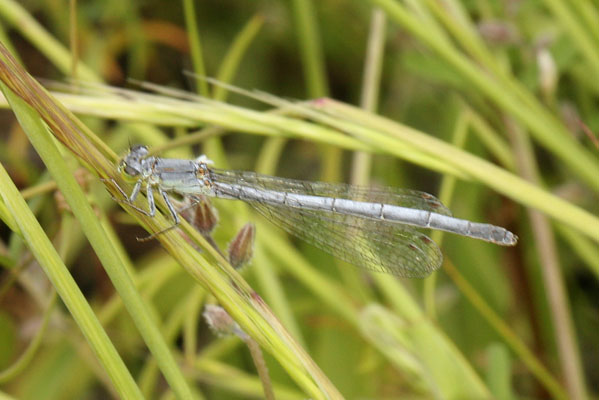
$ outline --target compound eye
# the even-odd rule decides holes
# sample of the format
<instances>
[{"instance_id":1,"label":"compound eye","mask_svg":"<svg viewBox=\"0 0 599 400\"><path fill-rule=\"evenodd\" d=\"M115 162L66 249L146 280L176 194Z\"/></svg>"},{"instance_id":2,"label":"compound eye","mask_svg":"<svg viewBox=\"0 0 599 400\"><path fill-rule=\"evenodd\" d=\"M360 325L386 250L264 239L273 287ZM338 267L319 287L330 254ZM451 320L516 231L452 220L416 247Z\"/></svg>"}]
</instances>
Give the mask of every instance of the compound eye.
<instances>
[{"instance_id":1,"label":"compound eye","mask_svg":"<svg viewBox=\"0 0 599 400\"><path fill-rule=\"evenodd\" d=\"M134 176L139 175L139 171L136 169L132 167L125 164L123 169L125 173L131 176Z\"/></svg>"},{"instance_id":2,"label":"compound eye","mask_svg":"<svg viewBox=\"0 0 599 400\"><path fill-rule=\"evenodd\" d=\"M135 145L129 148L131 149L129 150L130 154L136 154L142 157L145 157L148 153L148 147L144 145Z\"/></svg>"}]
</instances>

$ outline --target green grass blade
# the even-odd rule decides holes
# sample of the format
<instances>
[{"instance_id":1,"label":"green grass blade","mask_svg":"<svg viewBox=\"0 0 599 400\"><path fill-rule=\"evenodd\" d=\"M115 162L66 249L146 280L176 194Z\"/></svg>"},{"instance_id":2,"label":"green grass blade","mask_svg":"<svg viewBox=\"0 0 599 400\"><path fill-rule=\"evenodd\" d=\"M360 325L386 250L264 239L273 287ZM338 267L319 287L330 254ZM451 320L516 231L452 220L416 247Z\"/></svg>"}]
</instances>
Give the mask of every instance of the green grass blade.
<instances>
[{"instance_id":1,"label":"green grass blade","mask_svg":"<svg viewBox=\"0 0 599 400\"><path fill-rule=\"evenodd\" d=\"M27 244L38 261L43 270L51 281L79 327L89 343L92 350L110 377L117 391L123 398L142 399L143 397L126 367L69 272L27 205L1 165L0 166L0 195L15 219ZM31 110L26 110L22 103L15 106L21 108L22 118L29 118L31 123L37 125L38 129L45 130Z\"/></svg>"},{"instance_id":2,"label":"green grass blade","mask_svg":"<svg viewBox=\"0 0 599 400\"><path fill-rule=\"evenodd\" d=\"M233 78L241 63L242 58L259 32L264 22L264 19L260 14L252 18L238 35L227 53L222 63L216 76L219 81L230 82ZM227 92L223 86L216 86L212 97L216 100L223 100L226 98Z\"/></svg>"},{"instance_id":3,"label":"green grass blade","mask_svg":"<svg viewBox=\"0 0 599 400\"><path fill-rule=\"evenodd\" d=\"M72 58L69 52L56 38L51 35L18 3L12 0L2 0L0 3L0 15L11 25L16 29L25 37L55 65L67 76L71 73ZM88 67L79 62L77 70L79 79L96 82L100 80L96 74Z\"/></svg>"},{"instance_id":4,"label":"green grass blade","mask_svg":"<svg viewBox=\"0 0 599 400\"><path fill-rule=\"evenodd\" d=\"M194 279L210 291L243 329L278 360L300 387L313 398L322 399L326 398L339 399L341 395L308 355L296 342L275 317L267 306L228 263L208 245L200 234L186 223L182 223L182 228L190 238L202 245L215 260L214 265L206 261L181 235L172 230L156 237L167 251L177 260ZM89 238L141 334L157 361L172 389L180 398L190 398L191 394L159 331L125 270L120 264L120 260L111 247L89 205L68 171L63 170L63 161L46 132L40 133L38 137L32 138L32 142L53 174L73 211L84 227ZM2 57L0 65L0 79L7 83L23 97L38 107L36 111L41 111L45 122L52 128L52 133L84 162L93 171L99 176L113 179L104 183L114 196L121 196L114 184L115 181L126 191L131 191L132 187L118 176L113 160L107 159L103 152L105 146L95 147L98 139L90 140L94 135L79 121L48 95L46 91L17 65L1 45ZM172 227L172 223L159 214L152 218L129 209L138 221L151 231L156 232Z\"/></svg>"},{"instance_id":5,"label":"green grass blade","mask_svg":"<svg viewBox=\"0 0 599 400\"><path fill-rule=\"evenodd\" d=\"M422 318L419 322L404 320L381 306L373 304L365 308L361 314L361 326L366 336L370 337L372 343L396 365L403 370L409 369L412 374L411 380L418 386L425 387L430 391L430 395L437 398L488 398L491 394L472 368L451 342L426 319Z\"/></svg>"},{"instance_id":6,"label":"green grass blade","mask_svg":"<svg viewBox=\"0 0 599 400\"><path fill-rule=\"evenodd\" d=\"M200 76L206 76L206 68L204 64L204 60L198 25L197 25L194 0L183 0L183 6L185 19L190 45L190 49L194 73ZM201 78L198 82L198 93L204 96L209 96L209 91L208 86L206 81Z\"/></svg>"},{"instance_id":7,"label":"green grass blade","mask_svg":"<svg viewBox=\"0 0 599 400\"><path fill-rule=\"evenodd\" d=\"M293 10L293 14L296 20L296 29L298 33L301 57L304 67L304 74L307 86L308 96L314 98L314 97L325 96L328 92L328 83L325 69L324 58L322 53L320 37L317 27L314 8L312 0L295 0L292 2Z\"/></svg>"},{"instance_id":8,"label":"green grass blade","mask_svg":"<svg viewBox=\"0 0 599 400\"><path fill-rule=\"evenodd\" d=\"M41 120L26 104L3 86L5 96L9 99L18 118L29 138L57 183L60 189L82 227L91 244L124 302L130 314L149 348L154 355L172 389L182 398L192 398L191 392L148 310L116 252L113 248L101 225L66 163ZM74 134L70 129L79 123L69 120L70 116L59 111L61 107L56 107L50 97L43 97L43 88L28 88L37 91L30 99L46 106L47 118L46 123L54 124L56 130L65 135ZM14 84L16 74L23 73L10 59L10 54L3 53L2 80Z\"/></svg>"},{"instance_id":9,"label":"green grass blade","mask_svg":"<svg viewBox=\"0 0 599 400\"><path fill-rule=\"evenodd\" d=\"M522 93L526 91L489 76L487 72L481 69L455 48L431 33L426 25L422 24L421 20L410 14L400 3L390 0L371 0L371 2L379 6L386 11L390 19L401 25L428 45L444 60L456 70L465 80L507 112L515 117L530 129L536 140L557 156L594 190L599 192L599 182L596 178L599 167L599 162L596 157L573 138L561 123L553 116L551 112L545 109L531 96L527 95L526 100L522 100Z\"/></svg>"}]
</instances>

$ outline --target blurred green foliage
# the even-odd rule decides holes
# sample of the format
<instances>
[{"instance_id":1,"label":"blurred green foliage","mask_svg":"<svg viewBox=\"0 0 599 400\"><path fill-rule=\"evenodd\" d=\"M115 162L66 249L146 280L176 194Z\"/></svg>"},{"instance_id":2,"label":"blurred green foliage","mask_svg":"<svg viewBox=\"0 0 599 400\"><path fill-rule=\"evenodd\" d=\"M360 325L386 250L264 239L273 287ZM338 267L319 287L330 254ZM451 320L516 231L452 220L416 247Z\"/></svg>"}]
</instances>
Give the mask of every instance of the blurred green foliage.
<instances>
[{"instance_id":1,"label":"blurred green foliage","mask_svg":"<svg viewBox=\"0 0 599 400\"><path fill-rule=\"evenodd\" d=\"M314 1L236 1L192 2L194 14L182 2L138 1L80 1L76 3L78 70L74 74L69 54L71 19L65 1L0 1L0 40L33 76L63 83L74 77L140 90L134 79L201 94L201 82L183 72L200 70L192 57L192 47L201 57L205 74L246 89L256 89L282 98L303 99L323 96L358 105L364 95L363 77L373 7L378 6L386 13L377 113L452 144L461 117L479 118L507 154L503 159L485 140L474 122L470 122L463 150L507 169L596 217L599 212L599 167L597 137L599 130L599 36L597 3L578 0L413 2L336 0ZM510 250L447 234L441 244L449 269L424 282L363 273L266 225L258 225L254 263L241 272L345 398L585 398L598 396L599 302L599 224L595 238L553 220L545 232L532 222L527 210L470 176L457 182L449 199L454 216L506 226L521 236L519 246ZM214 337L201 318L201 306L215 298L190 295L200 287L156 242L138 243L134 237L145 235L127 214L121 212L95 177L82 173L88 197L131 266L130 273L198 399L262 398L262 388L249 352L238 339ZM67 208L62 208L56 186L48 186L46 170L10 111L0 113L5 128L0 135L0 161L20 191L34 190L26 199L146 397L167 398L167 386L101 264ZM65 308L58 306L31 361L9 377L0 373L1 392L27 400L119 396ZM204 151L222 167L253 170L309 180L351 180L352 152L300 136L287 141L225 129L222 137L167 151L167 156L193 157ZM27 347L39 328L52 288L4 208L0 207L0 287L0 368L7 368ZM195 126L161 126L82 114L82 121L115 152L122 155L131 141L161 146L195 132ZM380 150L372 159L371 182L437 193L448 177ZM223 250L240 226L258 217L235 205L216 202L222 218L214 239ZM277 398L306 398L305 386L270 354L265 355ZM238 93L226 92L226 102L256 110L268 110L270 106ZM456 67L451 57L463 57L483 78L483 82ZM444 382L435 372L452 361L456 367ZM548 278L548 262L556 262L557 283ZM531 116L523 120L509 105L517 104ZM188 37L190 20L197 24L197 41ZM539 174L527 175L521 163L531 162ZM517 136L532 146L528 153L518 146ZM555 243L555 256L544 238L547 231ZM565 333L560 318L574 329ZM562 146L576 153L561 155ZM302 251L296 255L289 242Z\"/></svg>"}]
</instances>

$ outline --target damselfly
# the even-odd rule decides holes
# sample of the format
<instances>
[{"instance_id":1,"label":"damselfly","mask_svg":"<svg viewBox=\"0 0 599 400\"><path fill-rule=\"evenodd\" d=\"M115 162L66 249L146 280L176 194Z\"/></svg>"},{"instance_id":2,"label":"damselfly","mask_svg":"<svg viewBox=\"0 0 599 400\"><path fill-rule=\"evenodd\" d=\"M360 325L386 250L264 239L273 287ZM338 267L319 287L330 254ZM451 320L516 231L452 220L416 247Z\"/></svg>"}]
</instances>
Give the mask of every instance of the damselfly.
<instances>
[{"instance_id":1,"label":"damselfly","mask_svg":"<svg viewBox=\"0 0 599 400\"><path fill-rule=\"evenodd\" d=\"M132 205L144 186L150 210L136 209L150 216L155 216L154 189L164 199L176 226L180 220L167 192L174 192L186 196L208 196L245 201L272 222L321 249L341 259L366 269L389 273L403 277L424 277L441 266L442 255L437 245L427 236L414 228L437 229L510 247L517 243L518 237L506 229L489 224L477 223L452 217L450 212L437 198L424 192L392 188L369 188L352 185L311 182L273 177L252 172L220 170L210 167L211 162L203 156L194 160L162 158L150 156L146 146L137 145L132 147L119 165L119 170L128 178L136 180L133 191L128 196L120 189L126 203Z\"/></svg>"}]
</instances>

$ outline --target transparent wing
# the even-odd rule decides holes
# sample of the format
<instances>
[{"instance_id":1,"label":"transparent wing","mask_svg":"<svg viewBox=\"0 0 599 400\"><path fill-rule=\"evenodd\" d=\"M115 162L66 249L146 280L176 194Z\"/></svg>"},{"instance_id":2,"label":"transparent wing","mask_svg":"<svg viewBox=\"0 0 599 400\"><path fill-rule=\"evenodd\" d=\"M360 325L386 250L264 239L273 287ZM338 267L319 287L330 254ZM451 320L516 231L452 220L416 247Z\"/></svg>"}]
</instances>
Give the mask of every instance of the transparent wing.
<instances>
[{"instance_id":1,"label":"transparent wing","mask_svg":"<svg viewBox=\"0 0 599 400\"><path fill-rule=\"evenodd\" d=\"M321 211L305 210L257 202L248 203L273 223L280 226L290 233L329 253L338 258L365 269L380 272L388 273L402 277L419 278L425 277L441 266L442 255L437 245L427 236L404 225Z\"/></svg>"},{"instance_id":2,"label":"transparent wing","mask_svg":"<svg viewBox=\"0 0 599 400\"><path fill-rule=\"evenodd\" d=\"M403 277L424 277L440 267L442 260L442 255L437 245L426 235L408 226L379 219L369 219L354 215L341 214L322 210L310 210L279 205L254 200L247 202L273 223L280 226L290 233L341 259L365 269L392 274ZM212 181L218 186L219 182L234 185L240 185L275 191L380 203L430 211L445 215L451 215L448 209L435 197L423 192L386 187L372 188L352 185L302 181L275 177L250 172L210 169ZM234 198L236 193L229 193Z\"/></svg>"},{"instance_id":3,"label":"transparent wing","mask_svg":"<svg viewBox=\"0 0 599 400\"><path fill-rule=\"evenodd\" d=\"M214 181L232 184L246 184L250 186L264 189L318 196L340 198L352 200L387 204L429 211L444 215L451 216L451 212L435 197L425 192L391 187L368 187L338 183L312 182L282 178L259 174L254 172L210 169L211 176Z\"/></svg>"}]
</instances>

